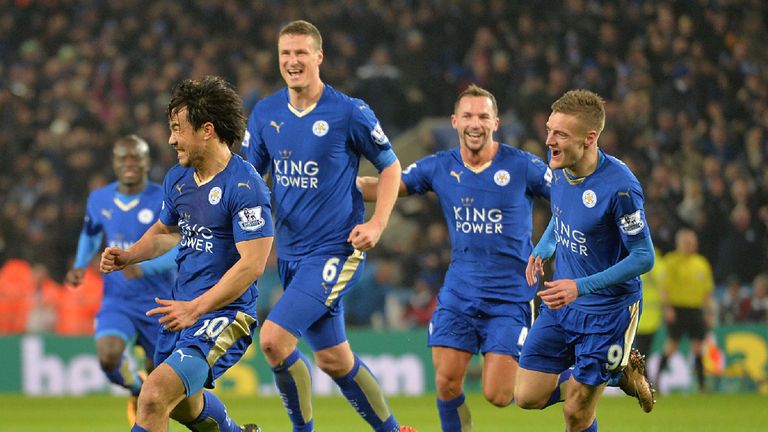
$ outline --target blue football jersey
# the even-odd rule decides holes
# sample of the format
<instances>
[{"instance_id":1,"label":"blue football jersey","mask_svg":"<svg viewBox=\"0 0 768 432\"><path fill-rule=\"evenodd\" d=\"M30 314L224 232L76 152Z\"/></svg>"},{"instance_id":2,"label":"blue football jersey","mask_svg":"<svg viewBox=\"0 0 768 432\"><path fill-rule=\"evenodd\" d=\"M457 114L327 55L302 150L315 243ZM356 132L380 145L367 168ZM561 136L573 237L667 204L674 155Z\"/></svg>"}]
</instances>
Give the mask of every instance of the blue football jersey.
<instances>
[{"instance_id":1,"label":"blue football jersey","mask_svg":"<svg viewBox=\"0 0 768 432\"><path fill-rule=\"evenodd\" d=\"M389 141L371 108L362 100L351 98L325 84L320 100L314 106L299 112L289 104L288 89L283 89L259 102L251 113L242 147L244 154L261 174L271 173L274 196L275 226L278 256L287 260L295 260L309 255L324 254L350 255L353 247L346 241L353 227L364 221L364 205L361 193L355 187L361 154L381 170L396 160Z\"/></svg>"},{"instance_id":2,"label":"blue football jersey","mask_svg":"<svg viewBox=\"0 0 768 432\"><path fill-rule=\"evenodd\" d=\"M127 204L118 199L118 182L113 182L92 192L88 197L83 231L91 237L104 233L106 245L126 249L131 246L157 221L162 205L162 190L159 184L149 182L143 191ZM103 275L104 286L103 303L130 301L140 304L154 305L154 297L167 298L174 283L175 270L170 270L127 280L121 272L114 272Z\"/></svg>"},{"instance_id":3,"label":"blue football jersey","mask_svg":"<svg viewBox=\"0 0 768 432\"><path fill-rule=\"evenodd\" d=\"M177 257L179 268L178 280L173 292L173 298L179 300L191 300L208 290L241 258L236 248L238 242L273 236L273 230L270 203L270 194L262 179L251 165L234 153L225 169L206 183L198 185L194 178L194 168L177 165L170 169L164 180L164 205L160 215L161 222L167 225L178 225L182 236ZM255 282L242 296L228 306L254 314L258 291Z\"/></svg>"},{"instance_id":4,"label":"blue football jersey","mask_svg":"<svg viewBox=\"0 0 768 432\"><path fill-rule=\"evenodd\" d=\"M431 190L437 195L447 224L452 246L451 262L442 289L453 290L463 298L475 298L516 302L527 302L533 298L536 288L529 287L525 279L525 270L532 247L531 239L533 197L549 198L551 173L544 162L536 156L501 143L499 149L490 165L481 171L475 172L464 165L459 148L444 151L417 161L405 170L402 178L409 192L422 194Z\"/></svg>"},{"instance_id":5,"label":"blue football jersey","mask_svg":"<svg viewBox=\"0 0 768 432\"><path fill-rule=\"evenodd\" d=\"M554 280L585 277L605 270L629 255L623 242L642 239L650 235L644 212L644 200L642 188L635 176L623 162L601 151L601 162L593 174L576 181L570 180L562 170L554 170L553 175L551 206L555 226L556 254ZM579 297L570 306L586 312L605 312L625 307L641 299L642 294L640 277L636 277L628 281Z\"/></svg>"}]
</instances>

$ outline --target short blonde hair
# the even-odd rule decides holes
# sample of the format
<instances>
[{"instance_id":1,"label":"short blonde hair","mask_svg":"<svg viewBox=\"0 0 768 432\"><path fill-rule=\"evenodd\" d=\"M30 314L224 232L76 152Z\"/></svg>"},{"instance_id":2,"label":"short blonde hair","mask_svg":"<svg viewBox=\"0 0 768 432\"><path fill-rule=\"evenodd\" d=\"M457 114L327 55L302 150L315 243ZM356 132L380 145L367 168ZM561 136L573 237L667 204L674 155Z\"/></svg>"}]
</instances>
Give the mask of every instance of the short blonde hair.
<instances>
[{"instance_id":1,"label":"short blonde hair","mask_svg":"<svg viewBox=\"0 0 768 432\"><path fill-rule=\"evenodd\" d=\"M307 21L301 20L297 20L289 23L280 30L278 38L286 34L297 35L304 35L309 36L314 40L317 49L322 51L323 42L322 37L318 29L312 24Z\"/></svg>"},{"instance_id":2,"label":"short blonde hair","mask_svg":"<svg viewBox=\"0 0 768 432\"><path fill-rule=\"evenodd\" d=\"M597 94L591 91L582 89L568 91L551 105L552 111L576 116L588 130L596 130L598 137L604 128L605 122L605 101Z\"/></svg>"},{"instance_id":3,"label":"short blonde hair","mask_svg":"<svg viewBox=\"0 0 768 432\"><path fill-rule=\"evenodd\" d=\"M460 102L462 98L469 96L476 97L487 97L492 103L494 113L498 118L498 109L496 100L493 94L489 91L474 84L472 84L459 94L456 100L454 108L454 112L456 111Z\"/></svg>"}]
</instances>

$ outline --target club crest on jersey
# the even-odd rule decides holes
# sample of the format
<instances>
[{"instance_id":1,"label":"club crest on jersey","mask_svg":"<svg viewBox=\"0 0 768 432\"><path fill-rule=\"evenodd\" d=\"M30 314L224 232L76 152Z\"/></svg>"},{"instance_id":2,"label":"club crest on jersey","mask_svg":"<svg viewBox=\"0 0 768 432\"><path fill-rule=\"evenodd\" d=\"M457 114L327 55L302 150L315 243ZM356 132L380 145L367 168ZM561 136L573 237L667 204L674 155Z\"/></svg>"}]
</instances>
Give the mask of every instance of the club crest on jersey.
<instances>
[{"instance_id":1,"label":"club crest on jersey","mask_svg":"<svg viewBox=\"0 0 768 432\"><path fill-rule=\"evenodd\" d=\"M313 132L316 136L321 137L327 134L329 130L329 126L327 122L323 120L318 120L313 124L312 129Z\"/></svg>"},{"instance_id":2,"label":"club crest on jersey","mask_svg":"<svg viewBox=\"0 0 768 432\"><path fill-rule=\"evenodd\" d=\"M143 224L148 224L152 223L154 219L154 215L153 211L147 208L144 208L138 212L137 217L138 221Z\"/></svg>"},{"instance_id":3,"label":"club crest on jersey","mask_svg":"<svg viewBox=\"0 0 768 432\"><path fill-rule=\"evenodd\" d=\"M590 189L587 190L582 193L582 201L584 205L588 208L592 208L596 205L597 201L597 197L594 191Z\"/></svg>"},{"instance_id":4,"label":"club crest on jersey","mask_svg":"<svg viewBox=\"0 0 768 432\"><path fill-rule=\"evenodd\" d=\"M261 205L256 207L243 209L238 213L240 220L239 224L240 228L246 231L254 231L259 229L265 225L265 221L262 215L262 209Z\"/></svg>"},{"instance_id":5,"label":"club crest on jersey","mask_svg":"<svg viewBox=\"0 0 768 432\"><path fill-rule=\"evenodd\" d=\"M212 205L217 205L220 201L222 196L222 192L221 188L217 186L211 189L208 196L209 203Z\"/></svg>"},{"instance_id":6,"label":"club crest on jersey","mask_svg":"<svg viewBox=\"0 0 768 432\"><path fill-rule=\"evenodd\" d=\"M374 141L377 145L382 146L389 142L388 138L384 132L379 122L378 121L371 131L371 136Z\"/></svg>"},{"instance_id":7,"label":"club crest on jersey","mask_svg":"<svg viewBox=\"0 0 768 432\"><path fill-rule=\"evenodd\" d=\"M502 169L502 170L497 171L494 175L494 180L497 185L502 186L506 186L510 181L510 175L508 171Z\"/></svg>"},{"instance_id":8,"label":"club crest on jersey","mask_svg":"<svg viewBox=\"0 0 768 432\"><path fill-rule=\"evenodd\" d=\"M620 226L623 232L629 235L635 235L641 232L644 227L644 222L640 210L633 212L633 213L621 216L620 221Z\"/></svg>"}]
</instances>

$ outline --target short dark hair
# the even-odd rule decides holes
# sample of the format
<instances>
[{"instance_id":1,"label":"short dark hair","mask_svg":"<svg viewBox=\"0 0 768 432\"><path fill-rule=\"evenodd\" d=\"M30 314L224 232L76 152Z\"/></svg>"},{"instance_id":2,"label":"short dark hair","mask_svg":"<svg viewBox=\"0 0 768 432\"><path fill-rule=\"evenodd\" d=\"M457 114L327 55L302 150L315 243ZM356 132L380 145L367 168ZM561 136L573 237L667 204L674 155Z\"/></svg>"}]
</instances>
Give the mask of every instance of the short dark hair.
<instances>
[{"instance_id":1,"label":"short dark hair","mask_svg":"<svg viewBox=\"0 0 768 432\"><path fill-rule=\"evenodd\" d=\"M242 110L242 100L232 86L223 78L216 76L207 76L197 80L190 79L184 80L174 88L167 110L167 114L169 119L183 108L187 108L187 118L190 124L197 130L206 122L211 122L217 135L221 141L231 146L242 141L244 134L246 122L246 118Z\"/></svg>"},{"instance_id":2,"label":"short dark hair","mask_svg":"<svg viewBox=\"0 0 768 432\"><path fill-rule=\"evenodd\" d=\"M301 20L297 20L289 23L282 28L279 33L279 37L285 34L300 35L304 35L312 37L318 50L322 50L323 44L321 33L319 31L315 26L307 21Z\"/></svg>"}]
</instances>

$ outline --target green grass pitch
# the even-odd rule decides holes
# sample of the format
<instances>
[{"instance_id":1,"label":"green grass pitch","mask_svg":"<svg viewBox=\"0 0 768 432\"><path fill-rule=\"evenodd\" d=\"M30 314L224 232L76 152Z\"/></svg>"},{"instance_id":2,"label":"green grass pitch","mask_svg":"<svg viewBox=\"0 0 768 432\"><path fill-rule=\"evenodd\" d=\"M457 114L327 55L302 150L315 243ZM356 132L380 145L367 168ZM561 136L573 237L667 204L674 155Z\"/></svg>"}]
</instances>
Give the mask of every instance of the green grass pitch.
<instances>
[{"instance_id":1,"label":"green grass pitch","mask_svg":"<svg viewBox=\"0 0 768 432\"><path fill-rule=\"evenodd\" d=\"M652 413L644 414L635 401L627 397L604 397L597 408L600 430L613 432L646 431L670 432L679 431L715 432L730 431L768 431L768 397L752 394L738 395L674 395L661 397ZM113 396L99 396L52 398L34 398L0 394L0 431L48 432L95 431L105 432L129 430L125 417L125 398ZM476 432L515 431L564 431L561 410L563 405L557 405L542 411L524 411L514 407L498 409L485 402L481 395L472 394L468 396ZM249 398L223 397L230 413L237 422L258 422L265 432L287 432L292 429L278 397L255 397ZM318 432L364 432L370 430L342 397L318 397L314 399L315 413L315 425ZM388 401L401 423L413 426L420 432L439 432L439 424L433 396L418 397L392 397ZM172 424L170 431L177 432L187 430L177 424Z\"/></svg>"}]
</instances>

